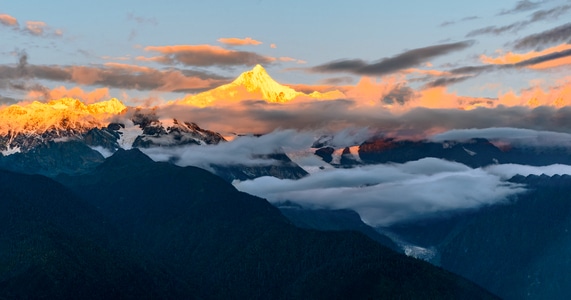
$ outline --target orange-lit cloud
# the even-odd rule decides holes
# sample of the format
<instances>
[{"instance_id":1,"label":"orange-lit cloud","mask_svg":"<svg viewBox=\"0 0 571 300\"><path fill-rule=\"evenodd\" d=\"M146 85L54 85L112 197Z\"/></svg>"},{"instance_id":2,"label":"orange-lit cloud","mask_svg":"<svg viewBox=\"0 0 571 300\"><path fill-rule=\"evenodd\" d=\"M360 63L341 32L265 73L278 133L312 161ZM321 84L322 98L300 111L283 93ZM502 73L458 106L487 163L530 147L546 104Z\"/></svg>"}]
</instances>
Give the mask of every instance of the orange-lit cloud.
<instances>
[{"instance_id":1,"label":"orange-lit cloud","mask_svg":"<svg viewBox=\"0 0 571 300\"><path fill-rule=\"evenodd\" d=\"M289 57L279 57L278 59L283 62L294 62L298 64L303 64L307 63L306 61Z\"/></svg>"},{"instance_id":2,"label":"orange-lit cloud","mask_svg":"<svg viewBox=\"0 0 571 300\"><path fill-rule=\"evenodd\" d=\"M78 87L76 87L69 89L63 86L54 88L46 93L38 91L30 91L27 96L27 99L34 100L51 100L63 98L72 98L82 100L82 102L89 104L109 99L109 88L100 88L89 92L85 91ZM47 96L50 99L43 99Z\"/></svg>"},{"instance_id":3,"label":"orange-lit cloud","mask_svg":"<svg viewBox=\"0 0 571 300\"><path fill-rule=\"evenodd\" d=\"M104 65L108 67L125 70L135 72L151 72L155 69L148 67L136 65L120 63L108 62L104 64Z\"/></svg>"},{"instance_id":4,"label":"orange-lit cloud","mask_svg":"<svg viewBox=\"0 0 571 300\"><path fill-rule=\"evenodd\" d=\"M567 77L559 81L557 85L543 88L539 85L535 85L530 88L520 91L519 94L512 91L499 95L499 101L502 105L509 106L526 106L530 107L547 106L551 106L560 108L562 107L571 105L571 77Z\"/></svg>"},{"instance_id":5,"label":"orange-lit cloud","mask_svg":"<svg viewBox=\"0 0 571 300\"><path fill-rule=\"evenodd\" d=\"M558 81L556 85L547 87L543 87L535 81L531 81L531 87L516 92L512 90L503 93L499 93L496 98L488 98L461 96L448 91L446 87L435 87L419 91L416 97L406 105L401 107L393 107L404 111L420 107L435 109L448 109L453 108L465 110L469 110L481 107L491 108L506 107L525 107L534 108L542 106L560 108L571 105L571 76Z\"/></svg>"},{"instance_id":6,"label":"orange-lit cloud","mask_svg":"<svg viewBox=\"0 0 571 300\"><path fill-rule=\"evenodd\" d=\"M262 44L262 42L255 40L250 37L247 37L243 39L239 38L222 38L218 39L218 41L224 44L235 46L254 45L258 45Z\"/></svg>"},{"instance_id":7,"label":"orange-lit cloud","mask_svg":"<svg viewBox=\"0 0 571 300\"><path fill-rule=\"evenodd\" d=\"M571 49L571 45L567 44L562 44L540 51L532 51L525 53L516 53L510 52L504 53L500 52L501 55L495 58L484 55L480 55L480 60L484 63L498 65L511 65L548 55ZM533 69L546 69L571 64L571 57L567 56L531 65L526 67Z\"/></svg>"},{"instance_id":8,"label":"orange-lit cloud","mask_svg":"<svg viewBox=\"0 0 571 300\"><path fill-rule=\"evenodd\" d=\"M0 14L0 24L4 25L5 26L13 27L17 28L19 26L18 22L16 18L11 16L7 14Z\"/></svg>"},{"instance_id":9,"label":"orange-lit cloud","mask_svg":"<svg viewBox=\"0 0 571 300\"><path fill-rule=\"evenodd\" d=\"M361 78L359 82L354 86L345 87L345 93L349 99L356 100L360 105L371 106L382 106L395 104L395 106L399 106L412 99L414 95L414 91L408 87L404 76L389 76L376 79L366 76Z\"/></svg>"},{"instance_id":10,"label":"orange-lit cloud","mask_svg":"<svg viewBox=\"0 0 571 300\"><path fill-rule=\"evenodd\" d=\"M270 43L270 48L274 49L277 48L277 45L273 43L271 45Z\"/></svg>"},{"instance_id":11,"label":"orange-lit cloud","mask_svg":"<svg viewBox=\"0 0 571 300\"><path fill-rule=\"evenodd\" d=\"M63 34L62 30L58 29L53 29L48 26L45 22L39 21L27 21L25 26L22 30L27 33L36 36L62 36Z\"/></svg>"},{"instance_id":12,"label":"orange-lit cloud","mask_svg":"<svg viewBox=\"0 0 571 300\"><path fill-rule=\"evenodd\" d=\"M441 76L451 76L450 72L437 70L427 70L415 68L408 68L410 69L405 69L401 71L401 73L406 74L416 74L432 76L438 77Z\"/></svg>"},{"instance_id":13,"label":"orange-lit cloud","mask_svg":"<svg viewBox=\"0 0 571 300\"><path fill-rule=\"evenodd\" d=\"M368 106L382 106L395 113L408 111L420 107L431 109L452 109L471 110L479 107L494 108L501 106L509 107L520 106L532 108L542 106L562 107L571 105L571 77L560 80L556 85L545 88L540 86L537 82L531 82L531 87L517 92L511 91L499 94L496 98L462 96L450 91L444 86L437 86L420 90L409 88L404 78L392 76L375 80L369 77L364 77L354 86L344 86L342 89L349 99L355 100L357 104Z\"/></svg>"},{"instance_id":14,"label":"orange-lit cloud","mask_svg":"<svg viewBox=\"0 0 571 300\"><path fill-rule=\"evenodd\" d=\"M0 24L11 28L21 33L30 34L34 36L43 37L59 37L63 35L63 31L60 29L54 29L49 26L43 21L26 21L24 26L20 27L18 20L14 17L10 15L6 14L0 14Z\"/></svg>"},{"instance_id":15,"label":"orange-lit cloud","mask_svg":"<svg viewBox=\"0 0 571 300\"><path fill-rule=\"evenodd\" d=\"M139 61L152 62L165 63L167 62L163 56L156 56L148 57L142 56L138 56L134 58Z\"/></svg>"},{"instance_id":16,"label":"orange-lit cloud","mask_svg":"<svg viewBox=\"0 0 571 300\"><path fill-rule=\"evenodd\" d=\"M414 102L409 104L408 108L415 107L420 107L436 109L455 109L462 108L462 101L460 97L454 93L448 92L446 87L435 87L420 91L420 94L418 98L416 98Z\"/></svg>"},{"instance_id":17,"label":"orange-lit cloud","mask_svg":"<svg viewBox=\"0 0 571 300\"><path fill-rule=\"evenodd\" d=\"M252 66L258 64L268 64L276 60L275 58L264 56L253 52L232 50L216 46L203 44L204 45L184 45L162 46L150 46L143 48L147 51L152 52L158 52L162 54L161 56L149 58L142 57L136 59L143 60L150 60L165 64L176 64L178 63L189 66L232 66L243 65Z\"/></svg>"}]
</instances>

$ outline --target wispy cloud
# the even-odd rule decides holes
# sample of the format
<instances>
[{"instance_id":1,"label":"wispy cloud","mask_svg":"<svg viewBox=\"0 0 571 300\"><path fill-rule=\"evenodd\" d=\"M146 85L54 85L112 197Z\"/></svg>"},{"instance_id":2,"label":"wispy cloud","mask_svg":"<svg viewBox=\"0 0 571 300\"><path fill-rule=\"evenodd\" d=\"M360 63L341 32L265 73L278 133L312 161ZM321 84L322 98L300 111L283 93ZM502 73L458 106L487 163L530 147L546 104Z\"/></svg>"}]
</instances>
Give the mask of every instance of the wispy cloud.
<instances>
[{"instance_id":1,"label":"wispy cloud","mask_svg":"<svg viewBox=\"0 0 571 300\"><path fill-rule=\"evenodd\" d=\"M457 21L446 21L440 24L441 27L444 27L456 24L462 22L464 22L479 19L479 17L477 16L467 16L469 17L465 17Z\"/></svg>"},{"instance_id":2,"label":"wispy cloud","mask_svg":"<svg viewBox=\"0 0 571 300\"><path fill-rule=\"evenodd\" d=\"M298 64L303 64L307 63L306 61L290 57L281 56L283 57L279 57L278 60L284 62L294 62Z\"/></svg>"},{"instance_id":3,"label":"wispy cloud","mask_svg":"<svg viewBox=\"0 0 571 300\"><path fill-rule=\"evenodd\" d=\"M442 77L434 80L426 84L425 87L434 87L443 86L473 78L484 73L501 70L525 68L536 69L546 69L558 67L571 63L571 48L565 45L561 45L546 50L537 52L533 51L523 54L517 54L509 53L503 56L497 58L493 58L483 55L479 58L488 65L458 67L448 71L451 75Z\"/></svg>"},{"instance_id":4,"label":"wispy cloud","mask_svg":"<svg viewBox=\"0 0 571 300\"><path fill-rule=\"evenodd\" d=\"M536 2L525 0L520 0L515 4L513 8L505 10L503 10L498 14L501 15L511 14L523 12L535 9L539 7L543 2L539 1L540 2Z\"/></svg>"},{"instance_id":5,"label":"wispy cloud","mask_svg":"<svg viewBox=\"0 0 571 300\"><path fill-rule=\"evenodd\" d=\"M498 35L510 32L514 33L519 31L536 22L550 20L550 21L558 19L561 16L567 13L571 8L570 3L565 5L561 5L550 9L540 10L534 12L528 16L527 20L515 22L507 25L499 26L494 25L481 28L470 31L465 37L473 37L481 35L489 34Z\"/></svg>"},{"instance_id":6,"label":"wispy cloud","mask_svg":"<svg viewBox=\"0 0 571 300\"><path fill-rule=\"evenodd\" d=\"M131 21L135 23L140 26L143 25L147 25L156 26L158 25L158 21L156 18L152 17L145 17L136 15L132 13L128 13L127 16L127 20ZM129 32L128 40L133 40L137 35L138 37L138 30L136 29L131 29L130 34Z\"/></svg>"},{"instance_id":7,"label":"wispy cloud","mask_svg":"<svg viewBox=\"0 0 571 300\"><path fill-rule=\"evenodd\" d=\"M127 15L127 19L136 23L141 24L146 24L156 26L158 25L158 21L156 18L152 17L145 17L136 15L132 13L128 13Z\"/></svg>"},{"instance_id":8,"label":"wispy cloud","mask_svg":"<svg viewBox=\"0 0 571 300\"><path fill-rule=\"evenodd\" d=\"M512 31L514 32L518 30L523 28L525 23L523 22L517 22L508 25L502 26L489 26L473 30L466 34L466 37L473 37L486 34L491 34L498 35L503 33Z\"/></svg>"}]
</instances>

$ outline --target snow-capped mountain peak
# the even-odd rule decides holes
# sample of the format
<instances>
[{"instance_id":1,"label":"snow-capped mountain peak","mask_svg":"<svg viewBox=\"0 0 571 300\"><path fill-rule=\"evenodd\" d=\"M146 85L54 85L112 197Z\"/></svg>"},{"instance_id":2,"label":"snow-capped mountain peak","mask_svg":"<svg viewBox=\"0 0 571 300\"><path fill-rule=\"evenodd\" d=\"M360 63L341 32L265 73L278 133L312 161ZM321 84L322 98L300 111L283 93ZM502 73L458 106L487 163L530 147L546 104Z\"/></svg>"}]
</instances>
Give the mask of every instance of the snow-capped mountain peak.
<instances>
[{"instance_id":1,"label":"snow-capped mountain peak","mask_svg":"<svg viewBox=\"0 0 571 300\"><path fill-rule=\"evenodd\" d=\"M74 98L62 98L44 103L35 101L30 103L16 104L0 109L0 151L5 154L21 151L26 151L49 140L79 136L94 128L105 127L113 116L120 114L126 107L117 98L93 104L85 104Z\"/></svg>"},{"instance_id":2,"label":"snow-capped mountain peak","mask_svg":"<svg viewBox=\"0 0 571 300\"><path fill-rule=\"evenodd\" d=\"M334 99L343 98L344 94L339 91L332 91L325 93L321 93L316 91L309 94L297 91L290 87L280 84L273 79L262 66L258 64L252 69L243 73L230 83L223 85L211 90L194 95L189 95L184 99L175 103L202 107L210 105L216 102L217 104L224 103L233 103L246 100L263 100L273 103L283 103L291 101L298 98L307 98L324 100L325 99Z\"/></svg>"},{"instance_id":3,"label":"snow-capped mountain peak","mask_svg":"<svg viewBox=\"0 0 571 300\"><path fill-rule=\"evenodd\" d=\"M273 80L262 66L258 64L251 70L243 73L230 84L232 85L245 87L248 92L260 92L263 96L264 99L270 102L284 102L289 101L298 96L304 95L302 92L298 92L291 88L280 84Z\"/></svg>"}]
</instances>

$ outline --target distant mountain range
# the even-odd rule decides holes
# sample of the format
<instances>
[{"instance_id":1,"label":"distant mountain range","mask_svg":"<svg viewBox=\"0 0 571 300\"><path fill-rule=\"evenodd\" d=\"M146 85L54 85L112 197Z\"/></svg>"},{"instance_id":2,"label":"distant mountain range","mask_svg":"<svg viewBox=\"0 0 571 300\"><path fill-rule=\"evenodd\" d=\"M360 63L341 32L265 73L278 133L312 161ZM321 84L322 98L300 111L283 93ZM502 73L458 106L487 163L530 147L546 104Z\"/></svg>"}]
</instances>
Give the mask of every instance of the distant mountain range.
<instances>
[{"instance_id":1,"label":"distant mountain range","mask_svg":"<svg viewBox=\"0 0 571 300\"><path fill-rule=\"evenodd\" d=\"M180 168L171 164L154 162L138 150L119 150L92 171L80 176L60 176L61 185L45 177L0 171L0 290L1 298L54 299L149 298L202 299L319 299L378 298L491 299L495 297L467 280L426 263L395 252L360 234L349 232L323 232L296 228L275 208L262 199L240 192L220 178L195 167Z\"/></svg>"}]
</instances>

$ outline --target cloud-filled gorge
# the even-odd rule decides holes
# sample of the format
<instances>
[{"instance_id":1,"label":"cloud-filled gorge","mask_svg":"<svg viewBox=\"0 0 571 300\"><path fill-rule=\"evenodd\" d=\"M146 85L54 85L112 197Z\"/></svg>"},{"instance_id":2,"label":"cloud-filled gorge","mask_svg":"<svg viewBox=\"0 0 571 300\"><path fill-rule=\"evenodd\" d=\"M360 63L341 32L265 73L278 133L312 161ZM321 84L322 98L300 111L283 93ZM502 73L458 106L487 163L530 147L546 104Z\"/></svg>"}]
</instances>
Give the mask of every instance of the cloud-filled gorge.
<instances>
[{"instance_id":1,"label":"cloud-filled gorge","mask_svg":"<svg viewBox=\"0 0 571 300\"><path fill-rule=\"evenodd\" d=\"M473 169L461 164L433 158L427 158L402 164L375 165L346 169L326 170L298 180L280 179L273 177L262 177L250 181L236 182L234 186L243 191L266 198L273 203L290 201L308 208L349 209L356 211L367 224L374 226L380 226L462 210L479 208L485 205L497 204L508 200L509 196L525 191L523 186L503 181L500 176L490 173L483 169Z\"/></svg>"},{"instance_id":2,"label":"cloud-filled gorge","mask_svg":"<svg viewBox=\"0 0 571 300\"><path fill-rule=\"evenodd\" d=\"M508 203L516 195L526 191L526 186L506 181L516 175L551 175L571 174L571 165L554 165L537 167L513 164L498 164L480 168L471 168L463 164L435 158L425 158L400 164L396 163L357 166L352 168L333 168L309 151L313 144L324 132L315 131L278 130L262 136L248 136L236 137L232 142L196 147L150 148L143 151L155 160L175 162L179 166L196 166L212 170L211 165L231 165L254 166L280 164L264 155L276 153L286 153L300 165L310 171L309 175L297 180L266 177L233 182L238 189L267 199L277 205L289 202L311 209L348 209L356 211L366 223L375 226L385 226L400 222L455 213L491 205ZM485 137L493 141L502 141L517 145L540 147L552 147L556 145L569 145L571 139L569 134L511 128L487 128L468 130L455 130L428 137L436 141L461 141L476 137ZM359 144L377 134L367 128L330 132L329 145L340 148Z\"/></svg>"}]
</instances>

